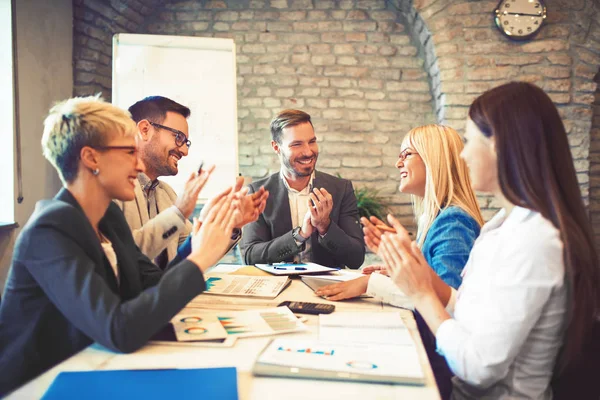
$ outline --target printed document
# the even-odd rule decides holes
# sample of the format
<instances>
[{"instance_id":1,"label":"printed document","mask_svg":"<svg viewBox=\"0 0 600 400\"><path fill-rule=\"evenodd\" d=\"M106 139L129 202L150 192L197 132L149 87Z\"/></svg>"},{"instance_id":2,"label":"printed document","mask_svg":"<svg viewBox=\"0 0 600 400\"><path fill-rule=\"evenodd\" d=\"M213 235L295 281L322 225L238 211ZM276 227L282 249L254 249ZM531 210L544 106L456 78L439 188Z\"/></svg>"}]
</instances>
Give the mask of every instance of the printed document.
<instances>
[{"instance_id":1,"label":"printed document","mask_svg":"<svg viewBox=\"0 0 600 400\"><path fill-rule=\"evenodd\" d=\"M399 313L393 312L336 312L331 314L321 314L319 317L319 336L320 340L329 341L339 341L356 343L390 345L396 345L415 346L414 342L410 334Z\"/></svg>"}]
</instances>

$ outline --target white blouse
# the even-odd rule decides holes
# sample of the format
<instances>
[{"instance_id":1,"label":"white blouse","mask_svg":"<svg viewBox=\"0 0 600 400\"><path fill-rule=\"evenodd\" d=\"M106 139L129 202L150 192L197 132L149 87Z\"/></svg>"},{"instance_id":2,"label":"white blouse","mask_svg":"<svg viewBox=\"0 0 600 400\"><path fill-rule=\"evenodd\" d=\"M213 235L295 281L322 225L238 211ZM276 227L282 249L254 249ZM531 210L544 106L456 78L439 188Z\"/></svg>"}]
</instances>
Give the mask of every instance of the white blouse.
<instances>
[{"instance_id":1,"label":"white blouse","mask_svg":"<svg viewBox=\"0 0 600 400\"><path fill-rule=\"evenodd\" d=\"M398 307L414 310L414 305L410 297L406 296L398 286L394 282L391 278L377 272L375 272L369 275L368 284L366 294L376 298L387 304Z\"/></svg>"},{"instance_id":2,"label":"white blouse","mask_svg":"<svg viewBox=\"0 0 600 400\"><path fill-rule=\"evenodd\" d=\"M453 397L551 399L550 382L566 325L568 300L562 244L559 231L538 213L516 206L507 218L503 209L484 226L473 248L463 273L463 283L447 308L454 317L441 323L436 335L438 351L445 356L449 366L455 374Z\"/></svg>"}]
</instances>

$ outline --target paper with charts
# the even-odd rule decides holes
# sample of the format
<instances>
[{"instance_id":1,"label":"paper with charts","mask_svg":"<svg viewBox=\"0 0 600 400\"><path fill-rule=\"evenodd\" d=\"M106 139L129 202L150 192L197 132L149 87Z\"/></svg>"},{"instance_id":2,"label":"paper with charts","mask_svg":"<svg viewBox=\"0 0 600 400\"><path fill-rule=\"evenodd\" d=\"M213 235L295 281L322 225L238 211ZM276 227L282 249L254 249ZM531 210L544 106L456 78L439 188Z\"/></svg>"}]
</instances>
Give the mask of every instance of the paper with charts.
<instances>
[{"instance_id":1,"label":"paper with charts","mask_svg":"<svg viewBox=\"0 0 600 400\"><path fill-rule=\"evenodd\" d=\"M323 314L319 315L319 338L326 341L341 340L345 342L377 344L386 345L401 345L414 346L414 342L410 333L403 321L399 313L395 312L337 312L330 314Z\"/></svg>"},{"instance_id":2,"label":"paper with charts","mask_svg":"<svg viewBox=\"0 0 600 400\"><path fill-rule=\"evenodd\" d=\"M221 274L206 274L206 282L207 290L203 293L208 294L235 296L243 296L259 298L275 298L288 285L290 281L288 277L265 276L248 276Z\"/></svg>"},{"instance_id":3,"label":"paper with charts","mask_svg":"<svg viewBox=\"0 0 600 400\"><path fill-rule=\"evenodd\" d=\"M262 336L306 330L306 327L286 306L256 310L238 311L213 311L187 312L176 315L171 321L178 341L195 341L221 339L231 336L240 337Z\"/></svg>"},{"instance_id":4,"label":"paper with charts","mask_svg":"<svg viewBox=\"0 0 600 400\"><path fill-rule=\"evenodd\" d=\"M412 346L363 344L355 343L351 344L338 341L328 341L278 338L273 340L257 359L256 365L268 366L271 371L276 371L275 366L285 367L290 374L278 373L273 375L285 375L302 377L303 373L306 377L319 376L327 379L337 379L359 375L366 375L386 377L388 382L408 382L417 384L424 382L424 375L416 348ZM314 374L319 371L331 371L337 374ZM356 380L364 380L357 376ZM283 367L279 372L284 372Z\"/></svg>"}]
</instances>

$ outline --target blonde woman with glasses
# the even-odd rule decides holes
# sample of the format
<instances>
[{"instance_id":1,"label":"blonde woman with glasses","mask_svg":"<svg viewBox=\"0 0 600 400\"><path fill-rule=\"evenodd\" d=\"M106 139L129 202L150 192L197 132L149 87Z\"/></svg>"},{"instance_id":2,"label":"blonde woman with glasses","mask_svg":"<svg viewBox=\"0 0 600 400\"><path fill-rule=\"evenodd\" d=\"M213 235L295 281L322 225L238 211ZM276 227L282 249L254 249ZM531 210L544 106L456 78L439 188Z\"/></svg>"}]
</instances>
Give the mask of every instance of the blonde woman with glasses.
<instances>
[{"instance_id":1,"label":"blonde woman with glasses","mask_svg":"<svg viewBox=\"0 0 600 400\"><path fill-rule=\"evenodd\" d=\"M64 186L53 199L38 202L35 210L16 241L13 258L0 309L0 397L95 342L115 351L132 352L141 347L192 299L204 291L206 287L204 272L218 261L227 249L233 228L242 215L242 203L247 203L246 197L239 197L230 189L217 197L201 226L196 222L192 234L192 249L187 258L173 263L164 271L150 261L137 247L123 214L113 200L127 201L134 199L134 182L144 167L139 159L135 140L136 126L129 113L94 97L70 99L54 106L45 121L42 141L43 153L59 173ZM200 185L204 185L210 174L210 169L199 174Z\"/></svg>"},{"instance_id":2,"label":"blonde woman with glasses","mask_svg":"<svg viewBox=\"0 0 600 400\"><path fill-rule=\"evenodd\" d=\"M412 129L404 138L396 167L400 172L400 191L411 195L414 211L418 226L417 242L430 266L448 286L458 288L462 282L461 274L475 240L484 222L469 177L467 164L459 157L464 145L455 129L440 125L427 125ZM315 293L335 301L359 296L366 293L394 306L412 308L411 302L386 275L386 270L378 265L364 268L364 277L323 287ZM442 395L449 393L451 375L443 359L435 353L435 338L417 314L417 322ZM385 229L383 222L373 217L370 221L362 217L366 243L372 251L377 252L381 237Z\"/></svg>"},{"instance_id":3,"label":"blonde woman with glasses","mask_svg":"<svg viewBox=\"0 0 600 400\"><path fill-rule=\"evenodd\" d=\"M459 156L463 148L462 140L456 131L446 126L432 124L412 129L404 138L396 166L400 173L400 191L411 195L416 220L418 225L417 242L436 273L450 286L457 287L461 284L461 272L474 241L478 235L483 221L476 197L470 183L467 166ZM375 270L384 274L373 274L351 281L330 285L322 288L316 293L332 300L339 300L359 296L365 293L381 297L392 305L406 306L406 298L389 279L385 278L386 270L378 266L365 267L363 272L369 274ZM360 219L365 228L367 244L373 251L377 251L381 235L389 227L373 216L370 221L365 218Z\"/></svg>"}]
</instances>

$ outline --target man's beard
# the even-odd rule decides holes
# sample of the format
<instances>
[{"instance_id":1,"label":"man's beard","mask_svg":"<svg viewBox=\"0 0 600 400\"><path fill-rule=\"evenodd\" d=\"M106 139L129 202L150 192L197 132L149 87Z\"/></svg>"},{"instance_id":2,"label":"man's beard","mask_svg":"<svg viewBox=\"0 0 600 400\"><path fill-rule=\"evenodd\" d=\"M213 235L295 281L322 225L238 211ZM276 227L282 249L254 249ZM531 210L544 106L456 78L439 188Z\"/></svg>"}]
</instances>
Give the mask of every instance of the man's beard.
<instances>
[{"instance_id":1,"label":"man's beard","mask_svg":"<svg viewBox=\"0 0 600 400\"><path fill-rule=\"evenodd\" d=\"M166 161L163 155L155 153L148 154L148 160L144 163L152 168L158 176L175 176L178 172L178 168L174 168L170 165L171 159L170 161L171 152L168 152Z\"/></svg>"},{"instance_id":2,"label":"man's beard","mask_svg":"<svg viewBox=\"0 0 600 400\"><path fill-rule=\"evenodd\" d=\"M318 154L315 153L313 156L314 160L314 165L312 166L311 167L309 172L300 171L294 168L291 163L289 157L285 156L287 155L282 154L281 159L283 164L285 168L295 176L298 177L304 177L311 176L314 171L316 167L316 162L318 158ZM296 159L300 159L302 158L298 158Z\"/></svg>"}]
</instances>

